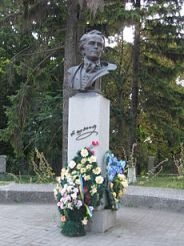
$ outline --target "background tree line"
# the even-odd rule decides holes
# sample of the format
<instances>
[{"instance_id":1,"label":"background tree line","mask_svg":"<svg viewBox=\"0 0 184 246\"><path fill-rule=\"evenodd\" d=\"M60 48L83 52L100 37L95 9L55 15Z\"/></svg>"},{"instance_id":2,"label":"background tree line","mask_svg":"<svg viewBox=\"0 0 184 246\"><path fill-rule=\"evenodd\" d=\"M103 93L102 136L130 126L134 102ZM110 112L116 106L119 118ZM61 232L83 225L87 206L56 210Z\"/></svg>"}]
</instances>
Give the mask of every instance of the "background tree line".
<instances>
[{"instance_id":1,"label":"background tree line","mask_svg":"<svg viewBox=\"0 0 184 246\"><path fill-rule=\"evenodd\" d=\"M107 47L103 59L116 63L119 67L113 74L103 79L103 94L111 100L111 114L110 147L120 158L129 157L133 143L137 144L136 153L138 172L146 172L148 155L153 155L160 161L168 157L170 161L168 165L169 172L172 168L172 156L178 153L180 145L184 138L184 88L176 83L176 79L183 77L184 60L183 17L180 12L184 1L157 1L153 0L147 1L97 0L49 0L21 0L17 1L11 0L1 0L0 5L0 86L1 90L0 103L0 154L7 154L9 158L8 167L9 172L32 173L32 168L30 160L34 152L35 147L42 151L57 173L66 161L67 145L67 125L68 99L72 94L66 79L66 72L69 67L78 64L81 59L78 47L78 41L83 33L92 29L97 29L103 32L107 37L115 35L117 46L113 48ZM126 26L134 26L134 40L132 44L125 41L122 33ZM127 4L132 5L127 10Z\"/></svg>"}]
</instances>

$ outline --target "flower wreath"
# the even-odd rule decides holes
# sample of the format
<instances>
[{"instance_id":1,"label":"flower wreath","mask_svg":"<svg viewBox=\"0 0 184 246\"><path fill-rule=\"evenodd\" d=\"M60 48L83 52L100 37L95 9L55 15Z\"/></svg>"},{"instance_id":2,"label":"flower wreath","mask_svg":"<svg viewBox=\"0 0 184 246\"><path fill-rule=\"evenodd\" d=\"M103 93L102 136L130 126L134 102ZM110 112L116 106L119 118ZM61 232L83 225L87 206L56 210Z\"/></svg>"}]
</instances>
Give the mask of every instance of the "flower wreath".
<instances>
[{"instance_id":1,"label":"flower wreath","mask_svg":"<svg viewBox=\"0 0 184 246\"><path fill-rule=\"evenodd\" d=\"M62 233L68 236L80 236L85 234L84 226L92 216L94 208L100 205L100 201L103 195L104 187L104 179L101 175L101 169L98 165L96 161L96 157L92 148L98 145L98 141L93 141L91 146L82 148L73 159L69 162L67 167L61 170L61 175L58 179L58 183L55 192L55 196L57 201L57 205L61 216L61 223Z\"/></svg>"},{"instance_id":2,"label":"flower wreath","mask_svg":"<svg viewBox=\"0 0 184 246\"><path fill-rule=\"evenodd\" d=\"M121 199L123 195L126 191L127 186L128 188L128 183L127 179L125 175L126 161L117 159L112 152L108 151L105 156L106 168L106 180L107 184L106 187L108 202L108 207L112 208L113 210L117 210L120 206L122 199Z\"/></svg>"}]
</instances>

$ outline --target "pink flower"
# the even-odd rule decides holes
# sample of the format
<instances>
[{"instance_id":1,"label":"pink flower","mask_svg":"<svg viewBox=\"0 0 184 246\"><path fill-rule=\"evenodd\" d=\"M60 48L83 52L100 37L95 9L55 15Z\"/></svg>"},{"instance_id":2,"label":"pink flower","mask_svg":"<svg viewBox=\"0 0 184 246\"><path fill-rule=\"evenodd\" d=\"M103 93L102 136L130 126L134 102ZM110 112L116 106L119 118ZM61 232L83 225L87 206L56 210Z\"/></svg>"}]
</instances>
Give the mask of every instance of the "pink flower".
<instances>
[{"instance_id":1,"label":"pink flower","mask_svg":"<svg viewBox=\"0 0 184 246\"><path fill-rule=\"evenodd\" d=\"M96 143L93 139L92 144L94 147L96 144Z\"/></svg>"},{"instance_id":2,"label":"pink flower","mask_svg":"<svg viewBox=\"0 0 184 246\"><path fill-rule=\"evenodd\" d=\"M93 149L91 152L94 156L95 152Z\"/></svg>"},{"instance_id":3,"label":"pink flower","mask_svg":"<svg viewBox=\"0 0 184 246\"><path fill-rule=\"evenodd\" d=\"M98 140L94 141L93 139L92 144L94 146L95 146L99 145L99 141Z\"/></svg>"},{"instance_id":4,"label":"pink flower","mask_svg":"<svg viewBox=\"0 0 184 246\"><path fill-rule=\"evenodd\" d=\"M65 222L66 221L66 217L64 216L65 215L61 216L61 222Z\"/></svg>"},{"instance_id":5,"label":"pink flower","mask_svg":"<svg viewBox=\"0 0 184 246\"><path fill-rule=\"evenodd\" d=\"M57 205L59 208L61 204L61 202L58 202Z\"/></svg>"}]
</instances>

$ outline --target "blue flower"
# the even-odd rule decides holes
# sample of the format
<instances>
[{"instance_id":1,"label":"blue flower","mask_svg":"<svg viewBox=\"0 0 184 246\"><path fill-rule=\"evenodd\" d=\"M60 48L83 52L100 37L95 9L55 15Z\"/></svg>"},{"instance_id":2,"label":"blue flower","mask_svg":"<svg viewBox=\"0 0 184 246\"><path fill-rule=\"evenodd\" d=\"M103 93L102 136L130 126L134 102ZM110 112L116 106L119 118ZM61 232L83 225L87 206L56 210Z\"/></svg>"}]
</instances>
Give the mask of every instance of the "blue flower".
<instances>
[{"instance_id":1,"label":"blue flower","mask_svg":"<svg viewBox=\"0 0 184 246\"><path fill-rule=\"evenodd\" d=\"M116 175L121 174L123 173L126 165L126 161L122 160L118 160L117 157L115 157L113 153L108 152L106 155L106 160L107 168L106 166L107 171L107 175L109 180L110 181L112 182Z\"/></svg>"}]
</instances>

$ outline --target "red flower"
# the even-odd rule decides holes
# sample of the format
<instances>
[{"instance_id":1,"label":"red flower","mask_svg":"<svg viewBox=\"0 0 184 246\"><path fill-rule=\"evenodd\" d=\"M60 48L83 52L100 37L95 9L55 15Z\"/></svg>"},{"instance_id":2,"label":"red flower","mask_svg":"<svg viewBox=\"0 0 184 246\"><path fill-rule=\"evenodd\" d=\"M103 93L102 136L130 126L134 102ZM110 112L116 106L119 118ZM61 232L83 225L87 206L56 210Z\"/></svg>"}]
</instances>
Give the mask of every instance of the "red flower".
<instances>
[{"instance_id":1,"label":"red flower","mask_svg":"<svg viewBox=\"0 0 184 246\"><path fill-rule=\"evenodd\" d=\"M84 186L85 202L88 204L90 204L90 197L87 186Z\"/></svg>"}]
</instances>

